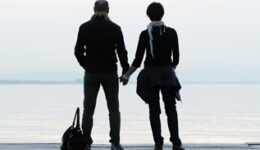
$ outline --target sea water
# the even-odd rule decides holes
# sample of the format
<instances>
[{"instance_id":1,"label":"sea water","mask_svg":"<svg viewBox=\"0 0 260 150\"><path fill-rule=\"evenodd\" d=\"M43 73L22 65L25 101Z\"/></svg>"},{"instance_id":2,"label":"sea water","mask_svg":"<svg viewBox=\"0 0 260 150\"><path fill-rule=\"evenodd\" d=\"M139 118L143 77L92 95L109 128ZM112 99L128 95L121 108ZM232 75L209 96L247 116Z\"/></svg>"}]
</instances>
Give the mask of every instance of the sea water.
<instances>
[{"instance_id":1,"label":"sea water","mask_svg":"<svg viewBox=\"0 0 260 150\"><path fill-rule=\"evenodd\" d=\"M180 137L184 143L235 143L256 142L260 142L260 84L183 84L181 92L183 103L177 102L177 106L179 121ZM21 84L17 85L0 85L0 143L59 143L63 133L72 123L76 107L80 107L82 116L83 100L83 85L79 84ZM153 143L151 129L149 123L149 115L148 106L136 95L136 84L130 84L126 86L120 86L120 92L119 97L120 101L121 123L121 143L126 144L146 144ZM94 144L108 144L109 138L109 123L107 105L102 87L98 95L96 108L94 116L94 127L92 131ZM163 101L161 101L161 111L162 133L166 143L169 143L169 135Z\"/></svg>"}]
</instances>

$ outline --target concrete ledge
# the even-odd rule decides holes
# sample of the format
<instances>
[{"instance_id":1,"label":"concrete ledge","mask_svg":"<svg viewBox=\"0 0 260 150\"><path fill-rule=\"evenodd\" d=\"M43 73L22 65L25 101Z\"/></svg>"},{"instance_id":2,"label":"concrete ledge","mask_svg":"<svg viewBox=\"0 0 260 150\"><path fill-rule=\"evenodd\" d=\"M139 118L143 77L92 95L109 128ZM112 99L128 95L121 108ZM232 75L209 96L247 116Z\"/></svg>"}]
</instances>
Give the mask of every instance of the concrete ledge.
<instances>
[{"instance_id":1,"label":"concrete ledge","mask_svg":"<svg viewBox=\"0 0 260 150\"><path fill-rule=\"evenodd\" d=\"M260 150L260 145L258 144L250 143L246 143L244 144L184 144L185 149L188 150L252 150L250 149L256 150ZM9 143L3 143L1 144L0 145L0 150L59 150L61 144L57 143ZM125 150L153 150L153 145L151 144L137 145L128 145L123 144ZM108 150L110 149L110 145L106 144L108 145L93 145L92 148L94 150ZM165 145L163 150L171 150L171 145Z\"/></svg>"}]
</instances>

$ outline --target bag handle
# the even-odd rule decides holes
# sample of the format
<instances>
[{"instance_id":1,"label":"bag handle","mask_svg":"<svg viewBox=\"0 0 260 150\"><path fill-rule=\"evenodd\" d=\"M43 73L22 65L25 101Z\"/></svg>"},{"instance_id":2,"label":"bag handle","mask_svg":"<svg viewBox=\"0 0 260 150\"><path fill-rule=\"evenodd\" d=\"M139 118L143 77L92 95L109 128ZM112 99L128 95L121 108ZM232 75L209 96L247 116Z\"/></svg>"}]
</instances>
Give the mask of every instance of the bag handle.
<instances>
[{"instance_id":1,"label":"bag handle","mask_svg":"<svg viewBox=\"0 0 260 150\"><path fill-rule=\"evenodd\" d=\"M76 122L76 128L80 128L80 111L79 107L77 107L75 115L73 121L72 125L74 128L75 124L75 120ZM77 119L77 120L76 121L76 119Z\"/></svg>"}]
</instances>

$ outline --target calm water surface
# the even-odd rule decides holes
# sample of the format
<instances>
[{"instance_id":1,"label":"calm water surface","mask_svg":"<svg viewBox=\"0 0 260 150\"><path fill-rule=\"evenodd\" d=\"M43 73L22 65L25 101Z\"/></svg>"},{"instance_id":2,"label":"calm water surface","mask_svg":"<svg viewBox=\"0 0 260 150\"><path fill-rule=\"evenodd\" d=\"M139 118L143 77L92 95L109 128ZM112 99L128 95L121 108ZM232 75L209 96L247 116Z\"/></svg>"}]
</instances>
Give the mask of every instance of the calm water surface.
<instances>
[{"instance_id":1,"label":"calm water surface","mask_svg":"<svg viewBox=\"0 0 260 150\"><path fill-rule=\"evenodd\" d=\"M183 88L181 92L184 103L177 103L177 107L179 115L180 134L184 143L231 143L260 142L260 84L183 84ZM76 107L79 105L82 111L83 97L83 85L67 85L0 85L0 143L18 142L35 142L39 143L46 142L56 143L61 141L61 137L66 128L71 125ZM120 107L122 124L121 131L122 144L144 144L153 142L148 119L148 106L135 94L135 84L131 84L125 87L120 86ZM95 144L107 144L109 139L109 130L108 113L105 99L102 88L99 93L94 119L93 138ZM162 127L165 143L169 143L169 137L165 114L163 110L163 105L161 102L162 112Z\"/></svg>"}]
</instances>

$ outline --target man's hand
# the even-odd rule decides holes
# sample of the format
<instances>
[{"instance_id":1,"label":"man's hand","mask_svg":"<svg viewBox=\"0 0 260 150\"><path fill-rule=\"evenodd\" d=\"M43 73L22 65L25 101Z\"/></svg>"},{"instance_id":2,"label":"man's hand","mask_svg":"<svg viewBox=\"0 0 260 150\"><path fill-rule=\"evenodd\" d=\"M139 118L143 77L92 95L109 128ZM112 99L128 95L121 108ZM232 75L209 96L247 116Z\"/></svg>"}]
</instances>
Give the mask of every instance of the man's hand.
<instances>
[{"instance_id":1,"label":"man's hand","mask_svg":"<svg viewBox=\"0 0 260 150\"><path fill-rule=\"evenodd\" d=\"M177 65L173 65L173 69L176 69Z\"/></svg>"},{"instance_id":2,"label":"man's hand","mask_svg":"<svg viewBox=\"0 0 260 150\"><path fill-rule=\"evenodd\" d=\"M123 75L119 77L120 83L121 81L123 85L127 85L129 80L129 77L125 76L127 75Z\"/></svg>"}]
</instances>

